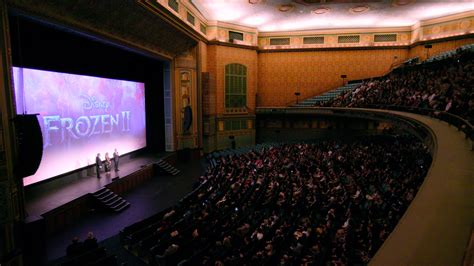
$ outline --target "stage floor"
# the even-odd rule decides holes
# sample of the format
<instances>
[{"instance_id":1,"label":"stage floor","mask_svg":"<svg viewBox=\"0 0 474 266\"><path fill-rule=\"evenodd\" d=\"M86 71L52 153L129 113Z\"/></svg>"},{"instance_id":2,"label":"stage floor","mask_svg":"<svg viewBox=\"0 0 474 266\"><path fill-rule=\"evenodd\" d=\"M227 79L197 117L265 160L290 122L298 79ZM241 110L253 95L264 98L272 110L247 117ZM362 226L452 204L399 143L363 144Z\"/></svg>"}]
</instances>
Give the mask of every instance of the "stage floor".
<instances>
[{"instance_id":1,"label":"stage floor","mask_svg":"<svg viewBox=\"0 0 474 266\"><path fill-rule=\"evenodd\" d=\"M140 169L144 166L153 163L160 159L166 158L169 154L167 153L161 153L156 155L141 155L131 158L121 158L119 167L120 171L116 172L112 171L108 173L101 172L101 178L97 178L94 167L75 172L67 176L61 177L50 181L25 188L25 206L28 218L33 218L38 217L65 204L90 193L96 192L108 184L112 183L112 179L117 177L122 178Z\"/></svg>"}]
</instances>

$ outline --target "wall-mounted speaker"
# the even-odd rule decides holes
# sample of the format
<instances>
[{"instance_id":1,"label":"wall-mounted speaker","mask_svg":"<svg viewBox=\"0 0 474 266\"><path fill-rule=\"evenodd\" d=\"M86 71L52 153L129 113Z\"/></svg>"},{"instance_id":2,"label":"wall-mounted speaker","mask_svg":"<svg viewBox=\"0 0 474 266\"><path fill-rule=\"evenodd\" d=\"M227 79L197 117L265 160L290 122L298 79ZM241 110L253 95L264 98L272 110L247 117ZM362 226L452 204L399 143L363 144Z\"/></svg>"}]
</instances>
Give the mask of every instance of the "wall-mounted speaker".
<instances>
[{"instance_id":1,"label":"wall-mounted speaker","mask_svg":"<svg viewBox=\"0 0 474 266\"><path fill-rule=\"evenodd\" d=\"M15 166L15 176L21 178L35 174L41 162L43 151L43 139L41 130L37 116L39 114L29 114L27 115L17 115L13 120L15 128L18 158L17 163Z\"/></svg>"}]
</instances>

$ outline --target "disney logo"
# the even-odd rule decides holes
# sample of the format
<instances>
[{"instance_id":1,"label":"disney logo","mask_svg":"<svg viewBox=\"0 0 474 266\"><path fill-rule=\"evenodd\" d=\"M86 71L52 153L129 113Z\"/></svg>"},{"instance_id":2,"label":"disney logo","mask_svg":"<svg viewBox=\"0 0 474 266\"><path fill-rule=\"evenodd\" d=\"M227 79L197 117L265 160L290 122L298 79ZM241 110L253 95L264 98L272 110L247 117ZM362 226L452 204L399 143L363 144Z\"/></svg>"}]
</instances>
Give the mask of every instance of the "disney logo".
<instances>
[{"instance_id":1,"label":"disney logo","mask_svg":"<svg viewBox=\"0 0 474 266\"><path fill-rule=\"evenodd\" d=\"M109 106L110 108L110 103L106 101L100 101L95 98L95 96L82 95L81 98L82 96L85 100L85 102L83 104L83 108L84 110L99 109L104 109L107 113Z\"/></svg>"}]
</instances>

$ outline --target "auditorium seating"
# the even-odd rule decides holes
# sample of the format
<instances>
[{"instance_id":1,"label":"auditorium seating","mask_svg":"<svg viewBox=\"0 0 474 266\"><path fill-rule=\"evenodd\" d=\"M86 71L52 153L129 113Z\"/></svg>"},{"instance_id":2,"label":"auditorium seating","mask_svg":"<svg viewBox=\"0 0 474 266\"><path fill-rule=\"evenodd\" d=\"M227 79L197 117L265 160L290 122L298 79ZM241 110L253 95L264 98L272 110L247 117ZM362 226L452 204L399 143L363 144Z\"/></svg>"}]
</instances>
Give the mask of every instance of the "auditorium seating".
<instances>
[{"instance_id":1,"label":"auditorium seating","mask_svg":"<svg viewBox=\"0 0 474 266\"><path fill-rule=\"evenodd\" d=\"M226 149L218 151L213 152L209 154L208 154L206 158L208 163L211 167L215 167L218 163L217 159L221 157L226 157L232 155L239 155L253 151L258 151L259 153L262 149L280 145L282 143L261 143L263 144L258 144L254 146L250 146L240 147L236 149Z\"/></svg>"},{"instance_id":2,"label":"auditorium seating","mask_svg":"<svg viewBox=\"0 0 474 266\"><path fill-rule=\"evenodd\" d=\"M424 61L427 63L444 60L452 57L456 55L458 52L463 51L474 51L474 44L469 44L460 47L454 50L451 50L444 52L438 54L430 57L426 60Z\"/></svg>"},{"instance_id":3,"label":"auditorium seating","mask_svg":"<svg viewBox=\"0 0 474 266\"><path fill-rule=\"evenodd\" d=\"M71 258L61 264L63 266L90 266L95 265L100 266L98 265L105 266L113 266L117 265L117 260L116 256L111 254L107 254L106 248L100 247L99 248L87 252Z\"/></svg>"},{"instance_id":4,"label":"auditorium seating","mask_svg":"<svg viewBox=\"0 0 474 266\"><path fill-rule=\"evenodd\" d=\"M295 107L308 107L316 105L333 99L338 96L342 93L345 93L352 90L361 84L360 82L356 82L348 84L347 84L343 86L316 96L306 99L293 105Z\"/></svg>"},{"instance_id":5,"label":"auditorium seating","mask_svg":"<svg viewBox=\"0 0 474 266\"><path fill-rule=\"evenodd\" d=\"M474 99L472 93L472 86L474 74L474 45L468 45L453 51L448 52L436 57L437 58L416 66L400 68L382 78L366 81L351 92L346 92L320 106L345 107L391 108L395 107L416 112L416 108L426 116L425 110L431 110L431 115L437 116L440 111L461 117L472 124L474 120ZM473 127L468 123L463 123L462 127Z\"/></svg>"},{"instance_id":6,"label":"auditorium seating","mask_svg":"<svg viewBox=\"0 0 474 266\"><path fill-rule=\"evenodd\" d=\"M220 155L214 167L210 167L200 179L200 185L176 205L153 216L123 229L121 233L121 240L125 247L147 263L165 265L238 265L244 264L253 265L264 264L268 265L333 264L366 264L384 241L414 197L430 165L431 157L422 143L410 136L372 136L350 141L336 140L324 141L313 144L305 143L268 145L260 149L248 149L247 153Z\"/></svg>"}]
</instances>

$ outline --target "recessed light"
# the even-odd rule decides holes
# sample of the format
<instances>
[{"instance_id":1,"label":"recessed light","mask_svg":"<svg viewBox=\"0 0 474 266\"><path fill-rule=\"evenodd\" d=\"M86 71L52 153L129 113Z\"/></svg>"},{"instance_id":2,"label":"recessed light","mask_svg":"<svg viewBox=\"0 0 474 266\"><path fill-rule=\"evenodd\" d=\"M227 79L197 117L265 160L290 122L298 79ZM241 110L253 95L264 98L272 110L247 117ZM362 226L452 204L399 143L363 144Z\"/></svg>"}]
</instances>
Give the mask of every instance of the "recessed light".
<instances>
[{"instance_id":1,"label":"recessed light","mask_svg":"<svg viewBox=\"0 0 474 266\"><path fill-rule=\"evenodd\" d=\"M319 15L327 13L331 10L330 9L326 7L321 7L314 9L312 12L315 14Z\"/></svg>"},{"instance_id":2,"label":"recessed light","mask_svg":"<svg viewBox=\"0 0 474 266\"><path fill-rule=\"evenodd\" d=\"M359 14L364 13L370 10L370 7L366 5L361 5L359 6L353 7L349 9L350 12L354 14Z\"/></svg>"},{"instance_id":3,"label":"recessed light","mask_svg":"<svg viewBox=\"0 0 474 266\"><path fill-rule=\"evenodd\" d=\"M278 6L278 10L281 12L288 12L293 10L294 9L294 5L292 4L282 4Z\"/></svg>"}]
</instances>

